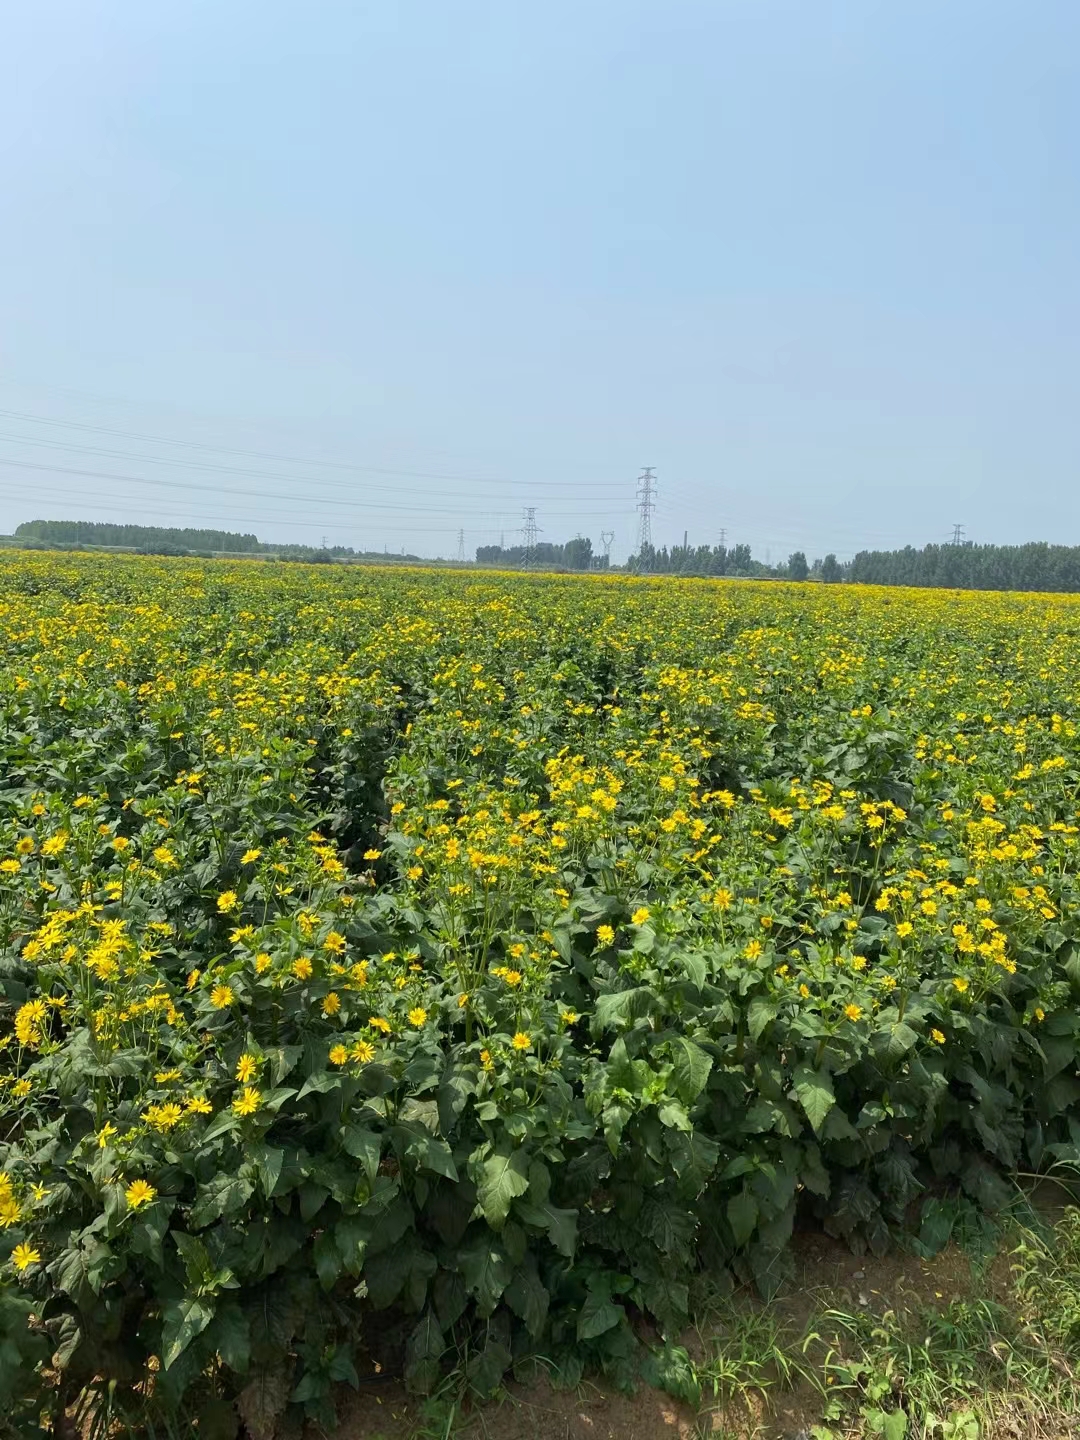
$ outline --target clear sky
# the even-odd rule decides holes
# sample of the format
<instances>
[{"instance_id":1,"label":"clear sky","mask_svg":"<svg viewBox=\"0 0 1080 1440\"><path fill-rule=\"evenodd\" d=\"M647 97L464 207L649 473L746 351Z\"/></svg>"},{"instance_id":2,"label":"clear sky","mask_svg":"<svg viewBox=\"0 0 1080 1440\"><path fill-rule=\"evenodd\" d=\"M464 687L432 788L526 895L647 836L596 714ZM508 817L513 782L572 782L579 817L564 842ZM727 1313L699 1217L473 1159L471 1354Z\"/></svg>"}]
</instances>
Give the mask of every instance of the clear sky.
<instances>
[{"instance_id":1,"label":"clear sky","mask_svg":"<svg viewBox=\"0 0 1080 1440\"><path fill-rule=\"evenodd\" d=\"M36 516L211 524L298 539L449 555L514 533L528 503L548 540L614 529L617 558L633 547L636 473L652 464L660 481L655 540L747 540L761 559L944 539L958 521L976 541L1080 540L1080 7L1076 0L498 0L173 0L35 0L5 7L0 58L0 531Z\"/></svg>"}]
</instances>

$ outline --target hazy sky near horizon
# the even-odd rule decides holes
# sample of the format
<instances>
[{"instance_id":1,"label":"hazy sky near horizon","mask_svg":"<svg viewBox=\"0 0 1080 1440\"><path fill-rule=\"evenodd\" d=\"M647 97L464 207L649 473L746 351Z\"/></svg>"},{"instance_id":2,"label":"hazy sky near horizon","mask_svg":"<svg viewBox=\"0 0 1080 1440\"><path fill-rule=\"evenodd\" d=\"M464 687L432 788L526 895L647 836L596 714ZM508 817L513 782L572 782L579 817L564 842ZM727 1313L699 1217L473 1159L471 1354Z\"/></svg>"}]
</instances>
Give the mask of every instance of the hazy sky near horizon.
<instances>
[{"instance_id":1,"label":"hazy sky near horizon","mask_svg":"<svg viewBox=\"0 0 1080 1440\"><path fill-rule=\"evenodd\" d=\"M746 540L760 559L944 540L958 521L975 541L1080 540L1080 7L1075 0L650 0L401 0L282 3L278 0L39 0L5 8L0 51L0 531L37 516L208 525L290 539L447 555L516 534L523 505L534 505L546 540L613 530L619 559L634 545L636 476L642 465L657 467L656 542Z\"/></svg>"}]
</instances>

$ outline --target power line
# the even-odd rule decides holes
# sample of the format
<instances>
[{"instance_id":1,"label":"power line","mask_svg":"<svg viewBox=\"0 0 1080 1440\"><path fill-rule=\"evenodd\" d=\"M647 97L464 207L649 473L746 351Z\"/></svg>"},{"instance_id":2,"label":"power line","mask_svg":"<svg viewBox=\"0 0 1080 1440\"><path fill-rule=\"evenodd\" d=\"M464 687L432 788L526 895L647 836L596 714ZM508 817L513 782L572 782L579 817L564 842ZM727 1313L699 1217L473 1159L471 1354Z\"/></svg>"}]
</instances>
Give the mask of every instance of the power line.
<instances>
[{"instance_id":1,"label":"power line","mask_svg":"<svg viewBox=\"0 0 1080 1440\"><path fill-rule=\"evenodd\" d=\"M638 539L638 551L639 555L648 547L652 547L651 519L652 511L656 508L654 467L644 467L638 479L638 494L637 508L639 512Z\"/></svg>"},{"instance_id":2,"label":"power line","mask_svg":"<svg viewBox=\"0 0 1080 1440\"><path fill-rule=\"evenodd\" d=\"M461 484L512 485L536 484L544 488L581 489L578 481L530 481L423 471L366 465L331 459L322 459L180 439L62 419L0 408L0 416L37 424L123 438L208 453L268 460L319 468L410 478L440 480ZM73 448L93 451L91 446L73 447L60 441L37 441L25 436L4 437L35 445L44 444L59 448ZM127 456L134 459L155 460L159 463L174 463L162 457ZM616 490L619 482L592 482L595 486ZM117 456L117 452L104 450L100 453Z\"/></svg>"}]
</instances>

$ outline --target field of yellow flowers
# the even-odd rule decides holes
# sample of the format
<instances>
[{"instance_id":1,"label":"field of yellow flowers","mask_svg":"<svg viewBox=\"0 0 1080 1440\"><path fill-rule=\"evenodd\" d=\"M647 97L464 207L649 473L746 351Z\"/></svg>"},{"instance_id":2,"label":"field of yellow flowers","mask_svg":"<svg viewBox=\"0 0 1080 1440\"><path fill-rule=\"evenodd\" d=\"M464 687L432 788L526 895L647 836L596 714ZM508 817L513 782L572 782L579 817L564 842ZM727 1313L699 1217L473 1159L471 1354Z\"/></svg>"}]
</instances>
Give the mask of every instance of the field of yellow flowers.
<instances>
[{"instance_id":1,"label":"field of yellow flowers","mask_svg":"<svg viewBox=\"0 0 1080 1440\"><path fill-rule=\"evenodd\" d=\"M328 1420L335 1383L354 1379L366 1332L400 1320L410 1383L432 1385L451 1346L482 1391L529 1353L626 1374L643 1330L675 1337L702 1267L776 1288L797 1218L876 1249L905 1225L930 1246L941 1196L959 1192L991 1210L1006 1192L1003 1175L1080 1161L1078 836L1080 604L1075 598L599 577L542 577L6 552L0 556L0 1384L31 1435L93 1384L176 1414L195 1397L203 1423L236 1394L255 1431L288 1402Z\"/></svg>"}]
</instances>

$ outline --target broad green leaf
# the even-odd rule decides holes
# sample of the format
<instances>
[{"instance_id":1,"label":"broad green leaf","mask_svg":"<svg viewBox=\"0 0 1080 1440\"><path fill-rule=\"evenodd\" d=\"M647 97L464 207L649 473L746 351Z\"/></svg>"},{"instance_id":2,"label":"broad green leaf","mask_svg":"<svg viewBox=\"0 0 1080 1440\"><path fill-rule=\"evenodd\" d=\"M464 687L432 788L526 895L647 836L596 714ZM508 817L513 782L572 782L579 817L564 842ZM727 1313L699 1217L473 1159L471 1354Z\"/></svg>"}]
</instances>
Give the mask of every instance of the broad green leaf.
<instances>
[{"instance_id":1,"label":"broad green leaf","mask_svg":"<svg viewBox=\"0 0 1080 1440\"><path fill-rule=\"evenodd\" d=\"M568 1258L573 1258L576 1246L577 1232L577 1210L561 1209L547 1202L539 1204L518 1200L515 1205L515 1214L527 1224L545 1230L553 1246Z\"/></svg>"},{"instance_id":2,"label":"broad green leaf","mask_svg":"<svg viewBox=\"0 0 1080 1440\"><path fill-rule=\"evenodd\" d=\"M534 1264L528 1264L517 1270L505 1293L505 1302L524 1323L529 1334L537 1339L543 1331L547 1318L549 1303L549 1293L540 1280Z\"/></svg>"},{"instance_id":3,"label":"broad green leaf","mask_svg":"<svg viewBox=\"0 0 1080 1440\"><path fill-rule=\"evenodd\" d=\"M672 1076L678 1094L685 1104L691 1105L705 1088L712 1068L712 1058L699 1046L685 1037L680 1036L671 1042L671 1054L673 1067Z\"/></svg>"},{"instance_id":4,"label":"broad green leaf","mask_svg":"<svg viewBox=\"0 0 1080 1440\"><path fill-rule=\"evenodd\" d=\"M520 1149L508 1153L504 1152L491 1155L483 1162L477 1187L477 1199L486 1219L493 1229L500 1229L507 1217L513 1199L524 1194L528 1190L527 1158Z\"/></svg>"},{"instance_id":5,"label":"broad green leaf","mask_svg":"<svg viewBox=\"0 0 1080 1440\"><path fill-rule=\"evenodd\" d=\"M601 1290L589 1291L578 1315L576 1333L579 1341L583 1341L593 1339L618 1325L624 1319L624 1310L612 1302L608 1295Z\"/></svg>"},{"instance_id":6,"label":"broad green leaf","mask_svg":"<svg viewBox=\"0 0 1080 1440\"><path fill-rule=\"evenodd\" d=\"M726 1209L727 1216L737 1246L741 1247L747 1243L754 1232L759 1217L759 1206L753 1195L744 1188L729 1199Z\"/></svg>"},{"instance_id":7,"label":"broad green leaf","mask_svg":"<svg viewBox=\"0 0 1080 1440\"><path fill-rule=\"evenodd\" d=\"M771 997L761 996L755 996L750 1003L747 1014L747 1026L750 1037L755 1043L759 1040L766 1027L775 1019L778 1012L778 1002Z\"/></svg>"},{"instance_id":8,"label":"broad green leaf","mask_svg":"<svg viewBox=\"0 0 1080 1440\"><path fill-rule=\"evenodd\" d=\"M490 1315L499 1301L512 1276L513 1267L505 1250L493 1236L480 1236L459 1252L459 1265L468 1290L475 1297L481 1317Z\"/></svg>"},{"instance_id":9,"label":"broad green leaf","mask_svg":"<svg viewBox=\"0 0 1080 1440\"><path fill-rule=\"evenodd\" d=\"M381 1149L381 1138L376 1132L350 1123L342 1131L342 1144L347 1153L360 1161L370 1184L374 1183L379 1168Z\"/></svg>"},{"instance_id":10,"label":"broad green leaf","mask_svg":"<svg viewBox=\"0 0 1080 1440\"><path fill-rule=\"evenodd\" d=\"M214 1316L214 1306L212 1301L205 1297L185 1296L178 1300L166 1302L162 1309L163 1322L162 1331L162 1362L166 1371L176 1361L193 1339L205 1329Z\"/></svg>"},{"instance_id":11,"label":"broad green leaf","mask_svg":"<svg viewBox=\"0 0 1080 1440\"><path fill-rule=\"evenodd\" d=\"M189 1214L189 1224L195 1228L201 1228L224 1216L237 1213L252 1195L254 1187L251 1181L238 1175L220 1174L200 1190L196 1201Z\"/></svg>"},{"instance_id":12,"label":"broad green leaf","mask_svg":"<svg viewBox=\"0 0 1080 1440\"><path fill-rule=\"evenodd\" d=\"M827 1071L800 1064L793 1074L793 1092L803 1108L815 1132L819 1132L835 1102L831 1078Z\"/></svg>"},{"instance_id":13,"label":"broad green leaf","mask_svg":"<svg viewBox=\"0 0 1080 1440\"><path fill-rule=\"evenodd\" d=\"M404 1371L405 1382L410 1390L420 1394L428 1394L440 1379L440 1366L446 1343L433 1309L428 1308L410 1335L406 1345Z\"/></svg>"}]
</instances>

